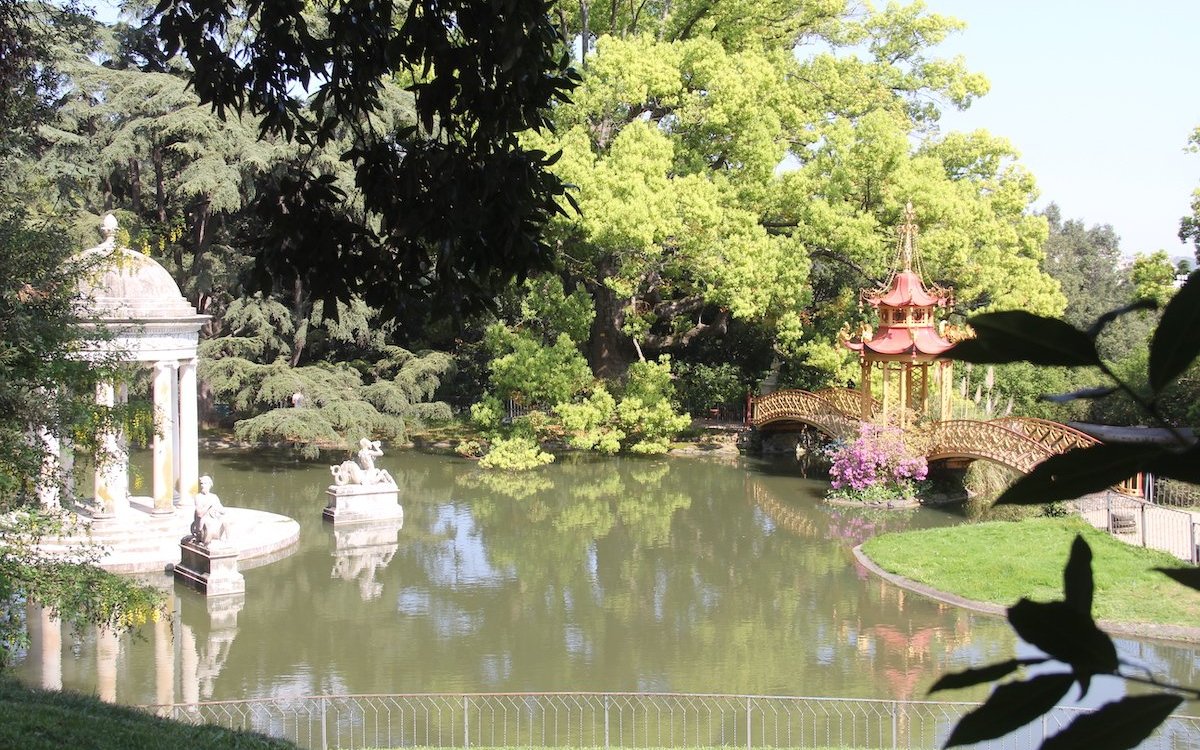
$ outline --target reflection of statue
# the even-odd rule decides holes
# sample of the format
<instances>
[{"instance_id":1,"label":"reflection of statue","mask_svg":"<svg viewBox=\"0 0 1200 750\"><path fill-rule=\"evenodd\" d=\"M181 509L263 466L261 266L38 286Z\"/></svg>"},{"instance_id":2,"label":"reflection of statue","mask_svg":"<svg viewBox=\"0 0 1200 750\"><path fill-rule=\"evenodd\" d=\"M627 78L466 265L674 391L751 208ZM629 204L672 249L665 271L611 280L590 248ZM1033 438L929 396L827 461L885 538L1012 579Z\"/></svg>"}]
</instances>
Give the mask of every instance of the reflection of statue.
<instances>
[{"instance_id":1,"label":"reflection of statue","mask_svg":"<svg viewBox=\"0 0 1200 750\"><path fill-rule=\"evenodd\" d=\"M199 478L200 492L196 495L194 517L191 527L192 539L206 546L214 542L228 542L229 525L225 515L225 510L217 495L211 492L213 481L208 475Z\"/></svg>"},{"instance_id":2,"label":"reflection of statue","mask_svg":"<svg viewBox=\"0 0 1200 750\"><path fill-rule=\"evenodd\" d=\"M372 441L368 438L362 438L359 443L360 447L355 461L344 461L340 465L331 467L334 483L339 486L350 484L366 485L381 484L395 485L395 481L387 471L375 468L375 458L382 456L383 452L380 447L380 441Z\"/></svg>"},{"instance_id":3,"label":"reflection of statue","mask_svg":"<svg viewBox=\"0 0 1200 750\"><path fill-rule=\"evenodd\" d=\"M395 553L398 545L394 544L389 546L369 547L359 550L354 548L344 551L339 551L330 575L348 581L358 581L361 598L365 601L376 599L382 594L383 584L376 580L377 572L388 565Z\"/></svg>"}]
</instances>

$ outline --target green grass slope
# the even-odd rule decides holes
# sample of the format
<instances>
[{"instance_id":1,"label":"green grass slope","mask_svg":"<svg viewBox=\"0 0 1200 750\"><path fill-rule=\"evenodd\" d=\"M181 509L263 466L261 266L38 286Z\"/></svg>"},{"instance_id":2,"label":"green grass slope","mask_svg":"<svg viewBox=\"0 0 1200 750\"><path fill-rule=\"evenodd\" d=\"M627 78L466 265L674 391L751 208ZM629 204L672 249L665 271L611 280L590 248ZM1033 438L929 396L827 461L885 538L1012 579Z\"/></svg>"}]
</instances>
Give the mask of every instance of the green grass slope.
<instances>
[{"instance_id":1,"label":"green grass slope","mask_svg":"<svg viewBox=\"0 0 1200 750\"><path fill-rule=\"evenodd\" d=\"M247 732L229 730L211 726L196 726L158 718L135 709L105 703L95 698L67 692L46 691L27 688L10 679L0 679L0 748L20 748L24 750L59 750L66 748L97 750L158 750L165 748L200 750L296 750L295 744Z\"/></svg>"},{"instance_id":2,"label":"green grass slope","mask_svg":"<svg viewBox=\"0 0 1200 750\"><path fill-rule=\"evenodd\" d=\"M1077 518L1034 518L1018 522L992 522L881 535L864 543L863 550L882 569L948 593L978 601L1010 606L1023 596L1040 602L1063 598L1063 572L1075 535L1082 534L1092 548L1095 589L1093 615L1097 620L1200 627L1200 592L1181 586L1153 569L1187 567L1186 563L1164 553L1132 546L1116 539Z\"/></svg>"}]
</instances>

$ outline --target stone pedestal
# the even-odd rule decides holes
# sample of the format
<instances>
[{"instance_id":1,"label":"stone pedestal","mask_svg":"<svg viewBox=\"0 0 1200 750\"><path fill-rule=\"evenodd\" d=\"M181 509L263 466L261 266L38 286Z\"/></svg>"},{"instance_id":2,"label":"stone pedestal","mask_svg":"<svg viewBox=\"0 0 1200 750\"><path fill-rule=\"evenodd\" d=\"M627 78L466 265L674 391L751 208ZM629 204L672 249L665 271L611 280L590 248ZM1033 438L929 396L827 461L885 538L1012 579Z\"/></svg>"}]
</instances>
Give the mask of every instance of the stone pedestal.
<instances>
[{"instance_id":1,"label":"stone pedestal","mask_svg":"<svg viewBox=\"0 0 1200 750\"><path fill-rule=\"evenodd\" d=\"M237 566L238 552L232 547L215 545L210 548L196 542L189 537L185 537L180 543L181 553L181 560L174 568L175 579L209 597L244 593L245 589L244 579Z\"/></svg>"},{"instance_id":2,"label":"stone pedestal","mask_svg":"<svg viewBox=\"0 0 1200 750\"><path fill-rule=\"evenodd\" d=\"M403 510L398 501L398 489L394 483L361 485L355 484L329 486L326 493L328 498L327 505L323 512L324 519L335 524L403 519Z\"/></svg>"}]
</instances>

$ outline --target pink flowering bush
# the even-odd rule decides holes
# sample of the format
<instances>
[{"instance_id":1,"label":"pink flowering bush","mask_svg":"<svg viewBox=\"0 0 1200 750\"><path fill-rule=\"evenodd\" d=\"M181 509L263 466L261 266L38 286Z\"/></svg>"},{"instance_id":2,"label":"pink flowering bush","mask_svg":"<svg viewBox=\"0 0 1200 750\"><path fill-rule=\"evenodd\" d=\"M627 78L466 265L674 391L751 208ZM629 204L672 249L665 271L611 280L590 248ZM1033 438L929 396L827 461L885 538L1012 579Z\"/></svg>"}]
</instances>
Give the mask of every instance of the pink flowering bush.
<instances>
[{"instance_id":1,"label":"pink flowering bush","mask_svg":"<svg viewBox=\"0 0 1200 750\"><path fill-rule=\"evenodd\" d=\"M828 452L831 463L830 473L832 489L829 496L833 498L875 503L882 503L899 499L909 501L916 500L920 482L926 478L928 469L924 456L913 455L905 441L903 432L897 427L863 423L855 440L836 444Z\"/></svg>"}]
</instances>

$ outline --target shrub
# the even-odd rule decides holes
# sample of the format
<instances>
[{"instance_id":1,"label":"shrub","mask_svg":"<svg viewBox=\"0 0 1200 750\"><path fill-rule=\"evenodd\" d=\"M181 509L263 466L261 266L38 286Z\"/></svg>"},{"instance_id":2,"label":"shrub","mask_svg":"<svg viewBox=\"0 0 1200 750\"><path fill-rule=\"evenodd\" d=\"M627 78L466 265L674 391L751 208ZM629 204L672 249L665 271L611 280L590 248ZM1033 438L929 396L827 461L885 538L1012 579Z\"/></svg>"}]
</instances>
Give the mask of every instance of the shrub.
<instances>
[{"instance_id":1,"label":"shrub","mask_svg":"<svg viewBox=\"0 0 1200 750\"><path fill-rule=\"evenodd\" d=\"M491 442L490 451L479 460L479 466L488 469L504 469L520 471L529 470L553 462L554 456L541 450L536 440L530 437L516 436L508 438L497 438Z\"/></svg>"},{"instance_id":2,"label":"shrub","mask_svg":"<svg viewBox=\"0 0 1200 750\"><path fill-rule=\"evenodd\" d=\"M897 427L865 423L860 426L859 435L854 441L837 443L829 451L832 492L829 497L872 503L881 503L891 499L916 500L919 482L926 478L928 469L925 458L912 452L905 441L903 432Z\"/></svg>"}]
</instances>

